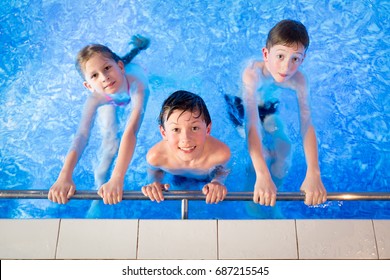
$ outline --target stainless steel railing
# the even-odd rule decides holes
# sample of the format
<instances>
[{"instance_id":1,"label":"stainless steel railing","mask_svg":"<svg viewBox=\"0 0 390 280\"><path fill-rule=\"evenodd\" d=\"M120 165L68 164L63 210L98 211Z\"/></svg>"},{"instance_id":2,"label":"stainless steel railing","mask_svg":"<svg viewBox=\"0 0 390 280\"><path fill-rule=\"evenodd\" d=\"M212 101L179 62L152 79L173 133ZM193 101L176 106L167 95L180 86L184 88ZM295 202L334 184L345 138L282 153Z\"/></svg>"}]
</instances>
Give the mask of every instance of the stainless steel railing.
<instances>
[{"instance_id":1,"label":"stainless steel railing","mask_svg":"<svg viewBox=\"0 0 390 280\"><path fill-rule=\"evenodd\" d=\"M390 192L347 192L343 193L339 192L331 192L327 194L327 201L390 201ZM181 212L182 219L188 219L188 200L205 200L205 196L199 191L168 191L164 193L164 200L182 200L182 208ZM48 195L48 190L0 190L0 199L47 199ZM300 192L282 192L277 194L277 201L303 201L305 198L305 194ZM252 201L253 192L229 192L223 201ZM74 195L71 199L94 200L99 200L102 198L94 191L76 191ZM149 200L149 198L144 196L141 191L125 191L123 194L123 200Z\"/></svg>"}]
</instances>

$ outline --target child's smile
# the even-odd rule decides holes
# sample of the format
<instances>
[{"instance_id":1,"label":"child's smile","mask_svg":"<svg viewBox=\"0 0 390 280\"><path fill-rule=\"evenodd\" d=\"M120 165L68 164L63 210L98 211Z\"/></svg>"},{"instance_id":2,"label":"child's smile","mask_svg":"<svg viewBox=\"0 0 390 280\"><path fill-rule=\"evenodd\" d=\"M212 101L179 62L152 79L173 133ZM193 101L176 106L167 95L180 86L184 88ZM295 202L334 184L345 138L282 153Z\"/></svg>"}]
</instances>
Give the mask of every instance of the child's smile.
<instances>
[{"instance_id":1,"label":"child's smile","mask_svg":"<svg viewBox=\"0 0 390 280\"><path fill-rule=\"evenodd\" d=\"M110 88L111 88L115 85L115 81L112 82L108 84L108 85L104 87L105 89Z\"/></svg>"},{"instance_id":2,"label":"child's smile","mask_svg":"<svg viewBox=\"0 0 390 280\"><path fill-rule=\"evenodd\" d=\"M161 127L161 133L164 139L167 141L172 153L172 155L182 162L189 164L202 157L205 143L206 137L210 132L210 126L207 126L203 118L198 116L197 112L192 113L190 112L184 112L180 110L175 110L170 116L168 120L165 121L164 128Z\"/></svg>"},{"instance_id":3,"label":"child's smile","mask_svg":"<svg viewBox=\"0 0 390 280\"><path fill-rule=\"evenodd\" d=\"M179 147L180 151L181 150L185 153L190 153L194 151L196 147L197 146L193 146L191 147Z\"/></svg>"}]
</instances>

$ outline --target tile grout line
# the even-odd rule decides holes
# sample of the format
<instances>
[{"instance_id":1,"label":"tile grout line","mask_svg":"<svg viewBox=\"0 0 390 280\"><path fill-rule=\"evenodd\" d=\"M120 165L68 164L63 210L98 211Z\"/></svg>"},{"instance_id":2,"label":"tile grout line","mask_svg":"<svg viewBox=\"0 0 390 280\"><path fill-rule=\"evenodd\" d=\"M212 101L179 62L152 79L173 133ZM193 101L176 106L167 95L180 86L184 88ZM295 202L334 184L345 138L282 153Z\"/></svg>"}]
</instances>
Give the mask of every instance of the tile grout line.
<instances>
[{"instance_id":1,"label":"tile grout line","mask_svg":"<svg viewBox=\"0 0 390 280\"><path fill-rule=\"evenodd\" d=\"M57 237L55 251L54 259L57 259L58 248L60 233L62 219L59 219L59 221L57 233Z\"/></svg>"},{"instance_id":2,"label":"tile grout line","mask_svg":"<svg viewBox=\"0 0 390 280\"><path fill-rule=\"evenodd\" d=\"M298 234L297 225L297 221L295 218L294 222L295 230L296 238L295 236L296 242L297 257L298 261L300 259L299 252L299 243Z\"/></svg>"},{"instance_id":3,"label":"tile grout line","mask_svg":"<svg viewBox=\"0 0 390 280\"><path fill-rule=\"evenodd\" d=\"M217 243L216 245L217 249L216 247L217 251L217 260L221 259L220 258L219 253L219 221L217 218L216 223L216 232L217 236L216 239Z\"/></svg>"},{"instance_id":4,"label":"tile grout line","mask_svg":"<svg viewBox=\"0 0 390 280\"><path fill-rule=\"evenodd\" d=\"M135 258L136 260L138 259L139 251L139 242L140 226L140 219L138 219L137 222L137 230L136 245L136 254Z\"/></svg>"},{"instance_id":5,"label":"tile grout line","mask_svg":"<svg viewBox=\"0 0 390 280\"><path fill-rule=\"evenodd\" d=\"M374 236L375 247L377 255L377 259L379 260L380 258L379 254L379 250L377 240L375 227L374 222L374 220L371 220L373 230Z\"/></svg>"}]
</instances>

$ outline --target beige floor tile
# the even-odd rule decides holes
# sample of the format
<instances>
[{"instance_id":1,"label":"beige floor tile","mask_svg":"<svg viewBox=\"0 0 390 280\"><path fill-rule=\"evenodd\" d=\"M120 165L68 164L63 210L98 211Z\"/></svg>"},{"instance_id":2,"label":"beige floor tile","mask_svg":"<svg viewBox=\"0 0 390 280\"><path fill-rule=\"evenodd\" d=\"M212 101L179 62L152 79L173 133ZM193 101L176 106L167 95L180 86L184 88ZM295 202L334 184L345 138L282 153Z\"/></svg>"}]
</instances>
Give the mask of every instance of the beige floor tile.
<instances>
[{"instance_id":1,"label":"beige floor tile","mask_svg":"<svg viewBox=\"0 0 390 280\"><path fill-rule=\"evenodd\" d=\"M373 220L374 226L377 244L379 256L379 259L390 259L390 220Z\"/></svg>"},{"instance_id":2,"label":"beige floor tile","mask_svg":"<svg viewBox=\"0 0 390 280\"><path fill-rule=\"evenodd\" d=\"M213 220L140 220L139 229L138 259L217 259L217 221Z\"/></svg>"},{"instance_id":3,"label":"beige floor tile","mask_svg":"<svg viewBox=\"0 0 390 280\"><path fill-rule=\"evenodd\" d=\"M22 220L0 219L0 259L55 259L55 250L57 242L59 220L55 219L49 219L39 220L35 219L27 220Z\"/></svg>"},{"instance_id":4,"label":"beige floor tile","mask_svg":"<svg viewBox=\"0 0 390 280\"><path fill-rule=\"evenodd\" d=\"M136 251L138 224L138 220L107 220L101 219L97 220L87 219L63 219L61 221L59 239L57 251L57 259L136 259Z\"/></svg>"},{"instance_id":5,"label":"beige floor tile","mask_svg":"<svg viewBox=\"0 0 390 280\"><path fill-rule=\"evenodd\" d=\"M297 228L299 255L299 259L378 259L372 222L371 220L297 220Z\"/></svg>"},{"instance_id":6,"label":"beige floor tile","mask_svg":"<svg viewBox=\"0 0 390 280\"><path fill-rule=\"evenodd\" d=\"M218 220L218 227L219 259L298 259L297 250L295 224L295 220Z\"/></svg>"}]
</instances>

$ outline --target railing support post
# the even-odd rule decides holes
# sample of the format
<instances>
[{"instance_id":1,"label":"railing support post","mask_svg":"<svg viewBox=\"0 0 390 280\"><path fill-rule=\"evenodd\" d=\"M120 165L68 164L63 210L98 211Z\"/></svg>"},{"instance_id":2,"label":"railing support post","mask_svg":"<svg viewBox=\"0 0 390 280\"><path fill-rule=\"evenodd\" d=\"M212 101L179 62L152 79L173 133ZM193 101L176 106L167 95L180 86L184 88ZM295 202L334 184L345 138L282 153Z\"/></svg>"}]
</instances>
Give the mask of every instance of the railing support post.
<instances>
[{"instance_id":1,"label":"railing support post","mask_svg":"<svg viewBox=\"0 0 390 280\"><path fill-rule=\"evenodd\" d=\"M188 199L182 199L181 208L181 219L185 219L184 220L188 219Z\"/></svg>"}]
</instances>

